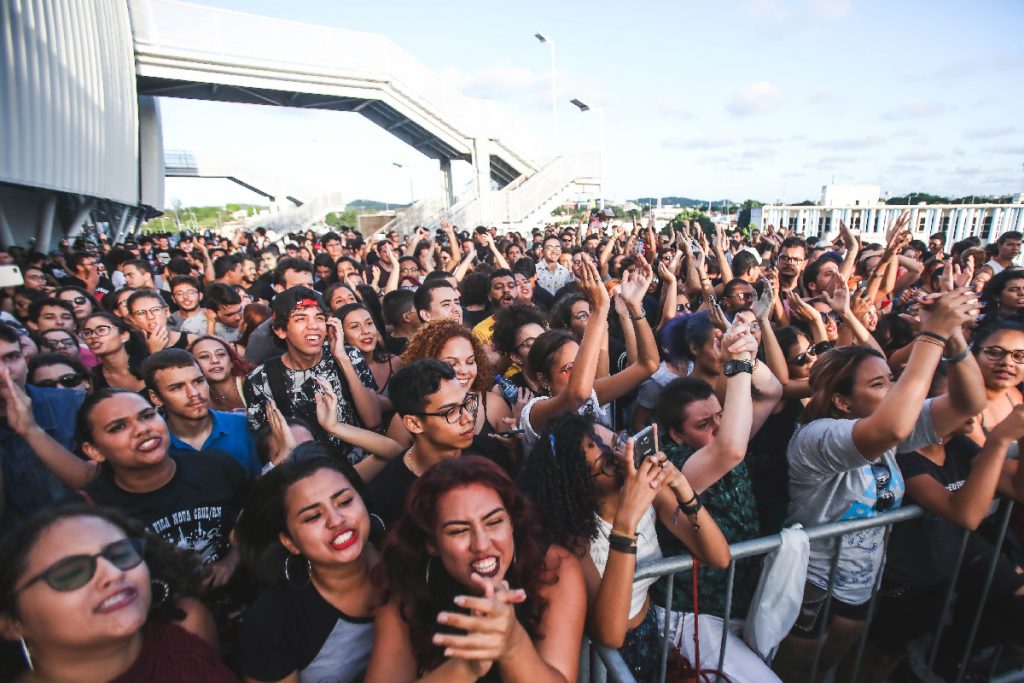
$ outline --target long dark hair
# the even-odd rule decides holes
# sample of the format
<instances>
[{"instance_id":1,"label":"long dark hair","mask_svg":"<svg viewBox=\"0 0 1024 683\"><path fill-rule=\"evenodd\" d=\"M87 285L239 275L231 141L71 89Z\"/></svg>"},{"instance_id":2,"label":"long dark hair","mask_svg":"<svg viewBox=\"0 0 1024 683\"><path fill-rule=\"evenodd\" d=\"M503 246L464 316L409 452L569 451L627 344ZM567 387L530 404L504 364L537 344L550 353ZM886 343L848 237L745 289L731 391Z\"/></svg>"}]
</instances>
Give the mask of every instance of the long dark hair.
<instances>
[{"instance_id":1,"label":"long dark hair","mask_svg":"<svg viewBox=\"0 0 1024 683\"><path fill-rule=\"evenodd\" d=\"M999 313L999 299L1009 282L1013 280L1024 280L1024 269L1012 267L1004 270L993 276L985 285L980 295L980 297L984 305L982 312L984 315L989 316Z\"/></svg>"},{"instance_id":2,"label":"long dark hair","mask_svg":"<svg viewBox=\"0 0 1024 683\"><path fill-rule=\"evenodd\" d=\"M236 540L242 561L258 579L271 586L284 580L283 568L285 560L290 554L280 543L279 534L287 534L287 514L285 499L288 491L294 484L323 470L332 470L344 476L369 509L365 484L349 462L342 457L336 457L327 445L310 442L299 445L284 460L254 483L244 503L234 530Z\"/></svg>"},{"instance_id":3,"label":"long dark hair","mask_svg":"<svg viewBox=\"0 0 1024 683\"><path fill-rule=\"evenodd\" d=\"M517 483L525 495L541 509L544 525L552 542L563 546L576 553L585 548L587 543L597 537L599 531L598 516L598 494L582 448L583 439L594 431L594 418L568 412L553 418L542 432L518 476Z\"/></svg>"},{"instance_id":4,"label":"long dark hair","mask_svg":"<svg viewBox=\"0 0 1024 683\"><path fill-rule=\"evenodd\" d=\"M511 587L524 589L528 599L516 609L520 621L533 640L542 636L538 629L548 602L541 596L542 586L554 583L550 578L558 569L546 564L546 548L540 543L544 536L544 529L531 503L522 496L506 473L490 461L478 456L464 456L437 463L419 477L406 498L404 514L386 538L381 560L375 571L387 593L387 599L397 599L401 616L408 625L411 642L420 670L432 670L444 661L443 650L432 643L432 636L438 632L437 616L440 611L453 609L452 597L466 590L449 576L440 561L432 561L427 548L434 540L439 499L449 491L473 484L480 484L494 490L502 499L513 529L515 556L504 578ZM425 578L430 561L430 582Z\"/></svg>"},{"instance_id":5,"label":"long dark hair","mask_svg":"<svg viewBox=\"0 0 1024 683\"><path fill-rule=\"evenodd\" d=\"M564 345L571 342L578 343L572 333L566 330L557 329L547 331L538 336L531 347L527 356L527 371L535 380L540 379L546 382L551 381L551 363L554 356Z\"/></svg>"},{"instance_id":6,"label":"long dark hair","mask_svg":"<svg viewBox=\"0 0 1024 683\"><path fill-rule=\"evenodd\" d=\"M45 531L62 520L80 517L92 517L104 520L123 530L128 537L145 540L144 557L152 579L166 582L169 588L168 597L150 606L149 618L164 622L184 619L185 615L176 604L176 598L200 596L202 573L201 561L195 553L178 548L146 529L142 523L108 507L91 506L83 504L66 505L40 513L30 518L0 542L0 613L19 618L15 587L25 572L27 557Z\"/></svg>"},{"instance_id":7,"label":"long dark hair","mask_svg":"<svg viewBox=\"0 0 1024 683\"><path fill-rule=\"evenodd\" d=\"M351 313L358 310L362 310L370 315L378 332L378 339L371 354L372 359L376 362L380 363L388 361L391 355L384 345L383 338L385 330L379 326L368 307L362 303L354 302L355 303L346 304L338 308L333 314L338 320L342 322L342 328L344 333L344 328L345 318Z\"/></svg>"},{"instance_id":8,"label":"long dark hair","mask_svg":"<svg viewBox=\"0 0 1024 683\"><path fill-rule=\"evenodd\" d=\"M102 319L114 327L118 334L128 333L129 337L124 344L124 348L128 356L129 361L128 366L131 373L138 379L144 379L139 373L142 363L149 354L148 348L140 332L130 326L119 317L110 313L94 311L81 322L80 329L87 321L97 318Z\"/></svg>"}]
</instances>

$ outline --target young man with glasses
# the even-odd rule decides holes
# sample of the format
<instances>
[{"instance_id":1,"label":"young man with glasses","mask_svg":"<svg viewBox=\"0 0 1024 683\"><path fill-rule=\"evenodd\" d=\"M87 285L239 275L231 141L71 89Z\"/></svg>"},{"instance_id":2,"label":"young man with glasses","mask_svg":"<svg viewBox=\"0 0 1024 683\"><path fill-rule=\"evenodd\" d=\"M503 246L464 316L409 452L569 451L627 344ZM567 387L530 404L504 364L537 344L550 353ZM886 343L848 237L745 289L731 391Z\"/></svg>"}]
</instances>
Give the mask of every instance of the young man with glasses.
<instances>
[{"instance_id":1,"label":"young man with glasses","mask_svg":"<svg viewBox=\"0 0 1024 683\"><path fill-rule=\"evenodd\" d=\"M186 349L195 337L182 332L171 330L168 326L169 308L156 290L140 290L135 292L128 298L127 303L128 312L133 325L142 332L150 353L172 348Z\"/></svg>"},{"instance_id":2,"label":"young man with glasses","mask_svg":"<svg viewBox=\"0 0 1024 683\"><path fill-rule=\"evenodd\" d=\"M168 317L168 328L180 331L185 321L196 317L205 318L205 310L202 306L203 296L202 288L198 278L188 275L178 275L170 280L170 290L171 296L177 307L176 311Z\"/></svg>"},{"instance_id":3,"label":"young man with glasses","mask_svg":"<svg viewBox=\"0 0 1024 683\"><path fill-rule=\"evenodd\" d=\"M488 457L507 470L511 467L508 461L502 462L493 457L490 449L476 448L474 429L479 403L477 394L468 392L457 381L454 369L440 360L428 359L415 362L397 371L392 379L391 398L395 409L413 439L413 445L399 457L392 459L369 484L371 494L386 525L401 517L406 496L418 477L432 465L470 452Z\"/></svg>"},{"instance_id":4,"label":"young man with glasses","mask_svg":"<svg viewBox=\"0 0 1024 683\"><path fill-rule=\"evenodd\" d=\"M536 284L545 290L553 296L564 286L574 279L573 273L559 262L563 249L561 240L557 237L552 235L544 239L542 252L543 262L537 269L537 277Z\"/></svg>"},{"instance_id":5,"label":"young man with glasses","mask_svg":"<svg viewBox=\"0 0 1024 683\"><path fill-rule=\"evenodd\" d=\"M739 278L734 278L724 285L723 292L723 296L721 302L725 312L730 318L739 312L752 309L755 300L757 296L754 287L748 282Z\"/></svg>"}]
</instances>

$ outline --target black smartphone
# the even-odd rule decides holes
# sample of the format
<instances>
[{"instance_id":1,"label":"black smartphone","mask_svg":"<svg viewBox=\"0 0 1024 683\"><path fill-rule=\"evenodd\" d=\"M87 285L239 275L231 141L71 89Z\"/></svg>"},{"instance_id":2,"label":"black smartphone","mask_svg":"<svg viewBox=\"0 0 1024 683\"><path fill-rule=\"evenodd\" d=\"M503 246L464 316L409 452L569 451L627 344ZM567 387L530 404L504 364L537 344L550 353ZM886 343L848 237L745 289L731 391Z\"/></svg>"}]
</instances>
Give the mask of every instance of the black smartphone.
<instances>
[{"instance_id":1,"label":"black smartphone","mask_svg":"<svg viewBox=\"0 0 1024 683\"><path fill-rule=\"evenodd\" d=\"M647 458L656 454L658 450L657 437L654 425L650 425L633 436L633 445L634 451L633 455L635 467L639 468L643 461Z\"/></svg>"},{"instance_id":2,"label":"black smartphone","mask_svg":"<svg viewBox=\"0 0 1024 683\"><path fill-rule=\"evenodd\" d=\"M496 433L497 436L508 437L520 435L524 433L524 429L514 429L506 431Z\"/></svg>"}]
</instances>

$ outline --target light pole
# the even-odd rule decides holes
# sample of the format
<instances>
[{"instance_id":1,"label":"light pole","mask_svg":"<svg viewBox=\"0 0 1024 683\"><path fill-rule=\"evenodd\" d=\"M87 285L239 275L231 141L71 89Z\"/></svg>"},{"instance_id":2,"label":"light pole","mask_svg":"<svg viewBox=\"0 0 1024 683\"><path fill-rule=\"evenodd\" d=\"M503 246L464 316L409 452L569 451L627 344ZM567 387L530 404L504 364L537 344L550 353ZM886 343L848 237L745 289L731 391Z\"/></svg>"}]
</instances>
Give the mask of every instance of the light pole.
<instances>
[{"instance_id":1,"label":"light pole","mask_svg":"<svg viewBox=\"0 0 1024 683\"><path fill-rule=\"evenodd\" d=\"M552 152L556 157L558 154L558 128L557 107L556 84L556 61L555 44L554 40L541 33L535 33L535 36L540 43L549 45L550 49L551 69L551 87L552 109L552 122L553 126L552 133Z\"/></svg>"},{"instance_id":2,"label":"light pole","mask_svg":"<svg viewBox=\"0 0 1024 683\"><path fill-rule=\"evenodd\" d=\"M603 108L593 107L578 99L572 99L571 103L575 106L582 112L594 111L598 114L600 157L599 208L601 210L605 209L604 198L606 155L605 126L604 112Z\"/></svg>"},{"instance_id":3,"label":"light pole","mask_svg":"<svg viewBox=\"0 0 1024 683\"><path fill-rule=\"evenodd\" d=\"M408 182L409 186L410 198L410 208L415 201L414 197L413 184L411 173L407 172ZM392 162L393 166L401 170L405 169L404 165L399 162Z\"/></svg>"}]
</instances>

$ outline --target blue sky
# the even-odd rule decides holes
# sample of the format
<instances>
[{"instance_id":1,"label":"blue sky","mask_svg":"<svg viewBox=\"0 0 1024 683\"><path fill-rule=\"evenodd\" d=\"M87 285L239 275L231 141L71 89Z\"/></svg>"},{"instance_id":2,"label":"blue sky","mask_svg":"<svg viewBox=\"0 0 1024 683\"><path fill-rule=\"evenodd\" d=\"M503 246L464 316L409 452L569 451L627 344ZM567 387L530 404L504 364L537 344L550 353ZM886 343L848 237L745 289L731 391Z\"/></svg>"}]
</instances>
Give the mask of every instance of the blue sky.
<instances>
[{"instance_id":1,"label":"blue sky","mask_svg":"<svg viewBox=\"0 0 1024 683\"><path fill-rule=\"evenodd\" d=\"M494 99L514 114L547 145L552 139L549 51L532 36L541 31L556 40L560 150L598 148L597 116L578 112L568 101L575 96L603 107L606 116L607 196L617 198L664 195L794 202L818 197L826 182L872 182L895 194L917 191L952 194L1020 192L1024 186L1024 5L1017 0L961 2L888 2L853 0L744 0L736 2L636 2L521 0L513 3L203 0L199 4L385 35L468 95ZM327 191L397 202L409 201L411 179L416 197L437 192L437 165L356 114L162 99L165 146L258 167L309 197ZM252 201L258 197L226 181L168 179L167 204L178 198L186 205ZM468 164L456 165L456 190L470 182Z\"/></svg>"}]
</instances>

